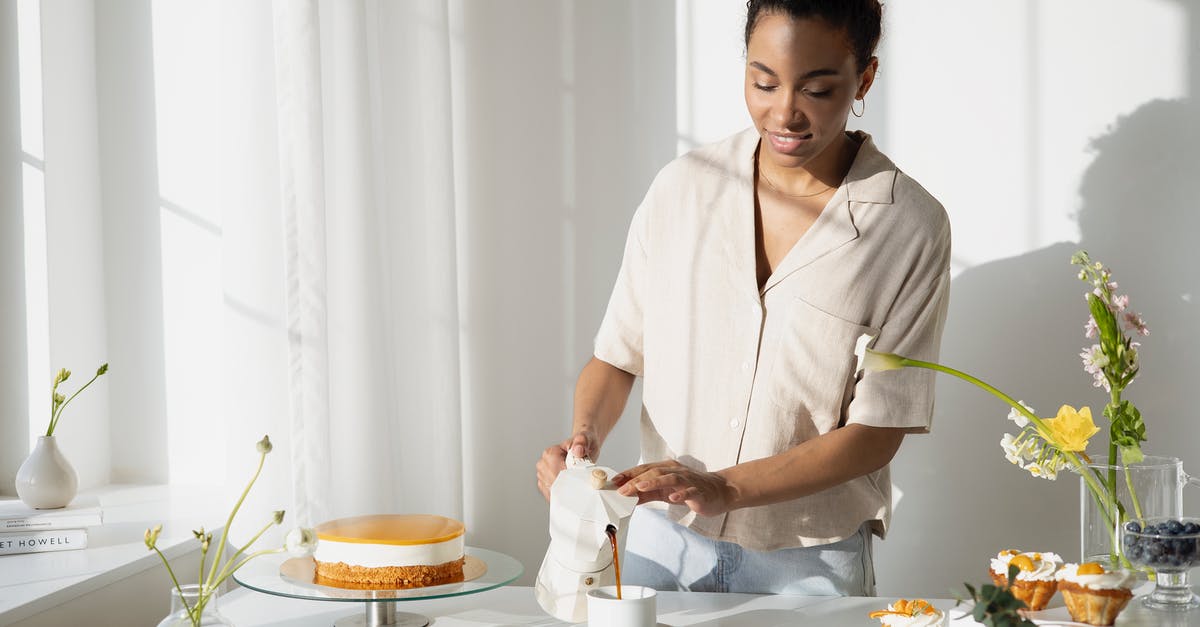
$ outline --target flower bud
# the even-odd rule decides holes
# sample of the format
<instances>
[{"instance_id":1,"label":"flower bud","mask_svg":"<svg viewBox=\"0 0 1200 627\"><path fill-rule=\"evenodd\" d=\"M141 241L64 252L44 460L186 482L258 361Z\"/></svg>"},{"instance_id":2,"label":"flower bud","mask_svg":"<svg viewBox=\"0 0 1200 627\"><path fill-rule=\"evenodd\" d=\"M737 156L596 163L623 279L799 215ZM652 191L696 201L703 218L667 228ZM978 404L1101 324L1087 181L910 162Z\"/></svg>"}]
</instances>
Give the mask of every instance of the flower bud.
<instances>
[{"instance_id":1,"label":"flower bud","mask_svg":"<svg viewBox=\"0 0 1200 627\"><path fill-rule=\"evenodd\" d=\"M154 527L145 531L144 537L144 541L148 549L154 549L158 538L162 530L162 525L159 524Z\"/></svg>"},{"instance_id":2,"label":"flower bud","mask_svg":"<svg viewBox=\"0 0 1200 627\"><path fill-rule=\"evenodd\" d=\"M71 376L71 372L64 368L60 369L56 376L54 384L56 385L65 381Z\"/></svg>"},{"instance_id":3,"label":"flower bud","mask_svg":"<svg viewBox=\"0 0 1200 627\"><path fill-rule=\"evenodd\" d=\"M273 448L273 446L269 439L268 435L264 435L264 438L257 443L256 447L258 451L263 454L269 453Z\"/></svg>"},{"instance_id":4,"label":"flower bud","mask_svg":"<svg viewBox=\"0 0 1200 627\"><path fill-rule=\"evenodd\" d=\"M108 363L103 363L98 369L95 376L100 376L105 374L108 369Z\"/></svg>"},{"instance_id":5,"label":"flower bud","mask_svg":"<svg viewBox=\"0 0 1200 627\"><path fill-rule=\"evenodd\" d=\"M283 520L284 520L285 510L278 510L273 513L274 523L277 525L282 524Z\"/></svg>"}]
</instances>

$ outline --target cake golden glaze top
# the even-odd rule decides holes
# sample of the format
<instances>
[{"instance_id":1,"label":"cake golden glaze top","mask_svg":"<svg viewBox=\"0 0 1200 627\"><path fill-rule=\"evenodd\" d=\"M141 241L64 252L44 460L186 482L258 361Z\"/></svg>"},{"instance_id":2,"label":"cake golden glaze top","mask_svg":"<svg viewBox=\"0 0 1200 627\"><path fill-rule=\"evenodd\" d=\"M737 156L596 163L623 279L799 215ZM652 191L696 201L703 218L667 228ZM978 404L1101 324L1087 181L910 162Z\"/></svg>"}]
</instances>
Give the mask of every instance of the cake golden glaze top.
<instances>
[{"instance_id":1,"label":"cake golden glaze top","mask_svg":"<svg viewBox=\"0 0 1200 627\"><path fill-rule=\"evenodd\" d=\"M343 518L322 523L315 528L319 540L350 543L404 545L419 545L445 542L463 535L466 528L462 522L441 516L424 514L382 514Z\"/></svg>"}]
</instances>

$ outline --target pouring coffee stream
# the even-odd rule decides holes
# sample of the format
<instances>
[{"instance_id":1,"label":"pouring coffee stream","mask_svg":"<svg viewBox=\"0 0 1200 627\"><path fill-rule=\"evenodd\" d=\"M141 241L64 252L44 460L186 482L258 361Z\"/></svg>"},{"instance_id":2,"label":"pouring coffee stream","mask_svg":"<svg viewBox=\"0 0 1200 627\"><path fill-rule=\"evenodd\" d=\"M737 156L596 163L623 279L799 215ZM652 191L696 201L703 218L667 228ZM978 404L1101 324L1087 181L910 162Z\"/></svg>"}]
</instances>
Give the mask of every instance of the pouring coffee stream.
<instances>
[{"instance_id":1,"label":"pouring coffee stream","mask_svg":"<svg viewBox=\"0 0 1200 627\"><path fill-rule=\"evenodd\" d=\"M612 548L613 564L616 581L616 585L617 599L622 601L621 581L618 549L617 530L615 526L610 524L606 528L606 534L608 537Z\"/></svg>"}]
</instances>

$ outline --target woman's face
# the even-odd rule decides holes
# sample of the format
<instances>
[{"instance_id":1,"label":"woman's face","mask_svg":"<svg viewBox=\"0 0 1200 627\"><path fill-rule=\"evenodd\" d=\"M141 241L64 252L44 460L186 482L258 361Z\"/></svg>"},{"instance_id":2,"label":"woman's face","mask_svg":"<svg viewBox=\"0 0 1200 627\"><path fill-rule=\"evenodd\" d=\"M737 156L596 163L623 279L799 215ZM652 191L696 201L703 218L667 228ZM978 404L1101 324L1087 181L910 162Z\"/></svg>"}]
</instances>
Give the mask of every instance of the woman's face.
<instances>
[{"instance_id":1,"label":"woman's face","mask_svg":"<svg viewBox=\"0 0 1200 627\"><path fill-rule=\"evenodd\" d=\"M766 155L777 165L783 167L803 166L843 136L851 102L869 89L876 65L873 57L865 73L858 74L855 56L843 31L831 27L821 19L793 19L784 14L768 13L759 17L748 43L745 88L747 108L762 138L760 153Z\"/></svg>"}]
</instances>

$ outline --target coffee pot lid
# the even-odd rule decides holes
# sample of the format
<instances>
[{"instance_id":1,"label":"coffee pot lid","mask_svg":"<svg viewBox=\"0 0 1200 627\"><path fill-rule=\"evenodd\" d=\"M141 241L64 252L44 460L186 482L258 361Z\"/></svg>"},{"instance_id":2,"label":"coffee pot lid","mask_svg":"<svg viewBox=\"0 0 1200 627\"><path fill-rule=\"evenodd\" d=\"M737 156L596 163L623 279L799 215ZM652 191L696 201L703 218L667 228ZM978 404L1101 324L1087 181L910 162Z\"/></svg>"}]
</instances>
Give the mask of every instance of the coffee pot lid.
<instances>
[{"instance_id":1,"label":"coffee pot lid","mask_svg":"<svg viewBox=\"0 0 1200 627\"><path fill-rule=\"evenodd\" d=\"M551 507L564 509L587 521L616 524L621 520L630 516L638 501L637 496L626 496L619 493L611 479L616 473L613 469L596 465L589 460L568 455L567 468L559 473L551 488ZM602 480L599 473L603 473Z\"/></svg>"}]
</instances>

